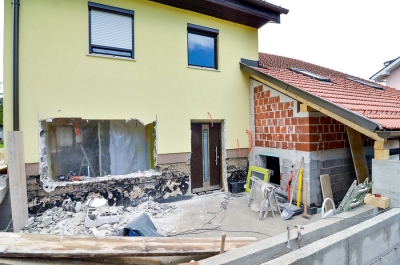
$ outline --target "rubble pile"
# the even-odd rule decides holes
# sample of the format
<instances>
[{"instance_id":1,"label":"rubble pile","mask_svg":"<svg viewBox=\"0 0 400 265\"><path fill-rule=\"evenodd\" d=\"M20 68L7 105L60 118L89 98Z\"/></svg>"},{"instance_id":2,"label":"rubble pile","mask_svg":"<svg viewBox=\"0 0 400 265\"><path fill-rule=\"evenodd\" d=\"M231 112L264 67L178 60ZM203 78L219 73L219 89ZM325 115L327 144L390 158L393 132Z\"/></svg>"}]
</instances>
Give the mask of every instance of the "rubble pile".
<instances>
[{"instance_id":1,"label":"rubble pile","mask_svg":"<svg viewBox=\"0 0 400 265\"><path fill-rule=\"evenodd\" d=\"M71 235L116 236L123 227L142 213L146 212L153 218L163 218L174 213L176 206L169 204L162 204L155 202L151 196L146 202L134 207L128 207L118 206L120 207L102 206L96 207L93 213L93 203L87 202L84 204L70 200L65 200L61 207L55 207L48 210L39 216L29 218L28 223L21 232L26 233L52 234ZM110 223L98 222L99 226L93 225L93 220L100 219L105 216L118 216L118 218L112 218ZM161 230L165 230L164 226ZM96 214L99 216L92 216Z\"/></svg>"}]
</instances>

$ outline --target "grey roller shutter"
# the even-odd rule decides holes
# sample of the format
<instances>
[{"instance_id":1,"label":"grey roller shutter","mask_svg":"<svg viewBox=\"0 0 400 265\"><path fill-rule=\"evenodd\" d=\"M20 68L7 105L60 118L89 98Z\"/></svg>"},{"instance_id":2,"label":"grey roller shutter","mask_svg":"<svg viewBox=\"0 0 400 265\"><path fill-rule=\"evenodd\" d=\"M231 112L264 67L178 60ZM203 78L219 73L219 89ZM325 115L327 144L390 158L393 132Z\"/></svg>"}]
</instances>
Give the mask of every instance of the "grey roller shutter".
<instances>
[{"instance_id":1,"label":"grey roller shutter","mask_svg":"<svg viewBox=\"0 0 400 265\"><path fill-rule=\"evenodd\" d=\"M91 10L91 44L94 45L109 47L132 50L132 37L133 31L132 26L133 22L133 18L129 16L122 15L96 10Z\"/></svg>"}]
</instances>

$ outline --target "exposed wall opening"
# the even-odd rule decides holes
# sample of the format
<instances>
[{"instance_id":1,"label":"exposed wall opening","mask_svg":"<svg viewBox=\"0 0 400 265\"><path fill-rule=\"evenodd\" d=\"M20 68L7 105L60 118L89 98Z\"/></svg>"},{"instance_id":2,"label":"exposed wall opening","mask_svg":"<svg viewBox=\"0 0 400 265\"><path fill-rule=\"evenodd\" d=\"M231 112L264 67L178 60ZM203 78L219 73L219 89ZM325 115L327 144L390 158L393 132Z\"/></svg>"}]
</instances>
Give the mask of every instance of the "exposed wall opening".
<instances>
[{"instance_id":1,"label":"exposed wall opening","mask_svg":"<svg viewBox=\"0 0 400 265\"><path fill-rule=\"evenodd\" d=\"M262 163L262 167L273 171L272 175L271 173L270 175L269 182L272 183L279 185L280 185L280 166L279 157L277 156L264 154L260 154L260 156Z\"/></svg>"},{"instance_id":2,"label":"exposed wall opening","mask_svg":"<svg viewBox=\"0 0 400 265\"><path fill-rule=\"evenodd\" d=\"M124 175L132 173L154 169L155 159L155 152L156 124L155 122L144 125L138 120L133 119L127 120L83 120L79 118L53 118L41 122L40 138L46 138L41 143L45 145L41 147L47 151L39 152L43 155L40 159L41 167L48 170L41 170L41 174L48 174L44 177L50 178L56 181L61 180L60 176L67 176L73 174L77 176L96 177L100 177L108 175ZM47 167L42 165L47 163Z\"/></svg>"}]
</instances>

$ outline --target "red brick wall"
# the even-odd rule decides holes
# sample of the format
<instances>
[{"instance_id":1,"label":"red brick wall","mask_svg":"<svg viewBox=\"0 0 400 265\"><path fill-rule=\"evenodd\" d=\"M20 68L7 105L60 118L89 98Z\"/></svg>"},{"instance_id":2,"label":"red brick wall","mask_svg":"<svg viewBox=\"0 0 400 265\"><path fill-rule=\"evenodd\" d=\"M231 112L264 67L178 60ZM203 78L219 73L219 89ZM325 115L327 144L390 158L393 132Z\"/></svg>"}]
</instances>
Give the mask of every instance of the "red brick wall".
<instances>
[{"instance_id":1,"label":"red brick wall","mask_svg":"<svg viewBox=\"0 0 400 265\"><path fill-rule=\"evenodd\" d=\"M255 146L304 151L311 151L326 150L344 148L349 146L345 125L321 113L321 117L294 117L295 108L295 101L287 102L280 102L280 96L271 97L269 90L263 91L261 86L254 88L254 107L255 141ZM362 141L365 146L373 145L373 140L365 136Z\"/></svg>"}]
</instances>

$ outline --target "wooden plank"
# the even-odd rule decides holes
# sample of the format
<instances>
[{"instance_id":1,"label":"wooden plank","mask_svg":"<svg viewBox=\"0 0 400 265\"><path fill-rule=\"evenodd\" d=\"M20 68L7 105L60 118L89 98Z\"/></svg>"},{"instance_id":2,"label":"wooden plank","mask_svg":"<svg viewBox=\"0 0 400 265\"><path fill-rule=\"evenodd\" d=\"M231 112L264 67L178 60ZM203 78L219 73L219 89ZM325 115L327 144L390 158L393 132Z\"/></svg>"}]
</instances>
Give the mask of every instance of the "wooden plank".
<instances>
[{"instance_id":1,"label":"wooden plank","mask_svg":"<svg viewBox=\"0 0 400 265\"><path fill-rule=\"evenodd\" d=\"M214 255L220 253L221 241L221 237L185 238L161 237L125 237L109 236L105 237L83 236L70 236L52 235L32 234L10 233L0 232L0 257L18 257L41 258L64 258L113 257L136 256L183 256L203 254L210 254ZM244 246L258 241L255 237L227 237L225 243L225 249L226 251Z\"/></svg>"},{"instance_id":2,"label":"wooden plank","mask_svg":"<svg viewBox=\"0 0 400 265\"><path fill-rule=\"evenodd\" d=\"M289 92L284 88L282 88L271 83L257 76L251 74L250 77L286 95L301 102L326 115L342 123L343 124L352 128L377 141L384 142L384 138L379 137L376 133L372 132L371 132L360 126L354 123L347 120L343 117L340 116L313 103L308 101L303 98L296 95L290 92Z\"/></svg>"},{"instance_id":3,"label":"wooden plank","mask_svg":"<svg viewBox=\"0 0 400 265\"><path fill-rule=\"evenodd\" d=\"M346 126L347 133L350 147L357 177L358 183L363 183L366 179L370 177L366 160L360 132L357 131L351 128Z\"/></svg>"},{"instance_id":4,"label":"wooden plank","mask_svg":"<svg viewBox=\"0 0 400 265\"><path fill-rule=\"evenodd\" d=\"M366 198L365 196L364 201L365 204L377 207L384 209L386 209L390 207L390 199L386 197L375 197L374 195L370 194L366 194Z\"/></svg>"},{"instance_id":5,"label":"wooden plank","mask_svg":"<svg viewBox=\"0 0 400 265\"><path fill-rule=\"evenodd\" d=\"M399 148L399 140L388 140L384 142L379 142L375 141L374 145L374 149L378 149L382 150L389 149L394 149Z\"/></svg>"},{"instance_id":6,"label":"wooden plank","mask_svg":"<svg viewBox=\"0 0 400 265\"><path fill-rule=\"evenodd\" d=\"M300 104L300 108L299 112L318 112L318 111L306 104Z\"/></svg>"},{"instance_id":7,"label":"wooden plank","mask_svg":"<svg viewBox=\"0 0 400 265\"><path fill-rule=\"evenodd\" d=\"M14 131L12 132L7 132L8 167L8 173L9 179L11 204L13 224L13 232L19 232L26 225L29 217L28 214L27 193L26 184L26 177L25 166L24 153L23 132L19 131Z\"/></svg>"},{"instance_id":8,"label":"wooden plank","mask_svg":"<svg viewBox=\"0 0 400 265\"><path fill-rule=\"evenodd\" d=\"M331 186L330 177L328 174L323 174L325 175L321 175L320 178L321 186L323 195L323 199L329 198L333 200L333 195ZM326 211L333 209L333 205L330 203L326 203Z\"/></svg>"},{"instance_id":9,"label":"wooden plank","mask_svg":"<svg viewBox=\"0 0 400 265\"><path fill-rule=\"evenodd\" d=\"M390 150L388 149L382 150L378 149L374 149L374 159L379 160L388 160L390 156Z\"/></svg>"}]
</instances>

